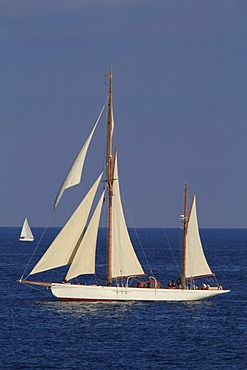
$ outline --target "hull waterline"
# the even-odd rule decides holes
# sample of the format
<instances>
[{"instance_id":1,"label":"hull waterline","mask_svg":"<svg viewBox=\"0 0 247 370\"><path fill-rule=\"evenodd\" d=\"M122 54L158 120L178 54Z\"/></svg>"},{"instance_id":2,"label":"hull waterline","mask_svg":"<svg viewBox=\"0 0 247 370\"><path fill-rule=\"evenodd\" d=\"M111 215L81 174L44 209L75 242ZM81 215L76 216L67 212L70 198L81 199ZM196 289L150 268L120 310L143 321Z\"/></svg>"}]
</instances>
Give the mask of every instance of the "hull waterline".
<instances>
[{"instance_id":1,"label":"hull waterline","mask_svg":"<svg viewBox=\"0 0 247 370\"><path fill-rule=\"evenodd\" d=\"M169 289L136 288L134 287L112 287L92 285L84 285L52 283L51 286L51 290L54 296L64 301L74 301L97 302L124 301L192 301L203 300L211 297L229 292L229 290L218 289L208 290Z\"/></svg>"}]
</instances>

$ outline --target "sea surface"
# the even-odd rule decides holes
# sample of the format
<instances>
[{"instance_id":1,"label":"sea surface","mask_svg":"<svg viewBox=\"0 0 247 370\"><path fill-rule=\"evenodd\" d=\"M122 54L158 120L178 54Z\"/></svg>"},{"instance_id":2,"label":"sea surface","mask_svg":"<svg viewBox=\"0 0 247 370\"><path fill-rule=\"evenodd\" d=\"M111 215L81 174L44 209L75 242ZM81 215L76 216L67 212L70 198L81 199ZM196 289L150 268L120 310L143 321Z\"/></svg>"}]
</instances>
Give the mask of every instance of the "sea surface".
<instances>
[{"instance_id":1,"label":"sea surface","mask_svg":"<svg viewBox=\"0 0 247 370\"><path fill-rule=\"evenodd\" d=\"M1 369L150 369L247 369L247 229L201 229L201 235L206 255L211 268L225 289L231 289L230 293L202 301L181 303L177 302L121 303L71 303L58 301L49 291L22 285L16 282L24 273L25 278L59 229L51 227L32 258L40 236L43 232L42 228L32 228L36 238L34 242L17 242L20 228L0 228L1 307L0 312L1 327L0 334L0 357ZM180 261L179 245L181 236L178 229L137 229L130 232L139 257L146 271L146 264L150 266L154 275L166 284L168 280L177 278ZM103 263L105 258L103 252L96 255L99 265L99 278L104 272ZM57 271L61 276L53 278L62 280L64 271ZM104 246L102 234L98 242ZM142 248L137 243L140 239ZM142 249L146 252L144 258Z\"/></svg>"}]
</instances>

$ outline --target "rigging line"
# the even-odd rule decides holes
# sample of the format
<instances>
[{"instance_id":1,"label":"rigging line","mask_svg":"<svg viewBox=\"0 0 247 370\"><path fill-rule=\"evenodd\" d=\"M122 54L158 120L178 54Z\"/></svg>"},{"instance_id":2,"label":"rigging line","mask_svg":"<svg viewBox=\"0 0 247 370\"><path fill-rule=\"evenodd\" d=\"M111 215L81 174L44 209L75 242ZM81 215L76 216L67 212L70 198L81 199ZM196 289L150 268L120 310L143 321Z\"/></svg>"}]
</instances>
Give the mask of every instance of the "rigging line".
<instances>
[{"instance_id":1,"label":"rigging line","mask_svg":"<svg viewBox=\"0 0 247 370\"><path fill-rule=\"evenodd\" d=\"M177 268L178 268L178 271L180 271L179 265L178 264L174 253L170 243L166 232L164 227L160 216L157 210L158 209L153 197L151 190L146 181L146 179L144 175L144 172L140 164L140 162L138 158L137 153L134 148L132 141L129 135L125 125L123 125L124 129L130 144L130 146L132 150L134 155L140 172L149 195L153 205L155 211L157 216L160 223L161 228L164 234L168 245L175 263ZM121 117L121 118L124 122L123 117ZM116 102L115 105L117 106Z\"/></svg>"},{"instance_id":2,"label":"rigging line","mask_svg":"<svg viewBox=\"0 0 247 370\"><path fill-rule=\"evenodd\" d=\"M142 252L144 256L145 260L152 275L154 275L153 271L152 270L151 265L150 265L144 249L138 233L135 226L134 225L131 215L127 206L126 207L126 202L124 201L125 203L125 208L128 214L128 216L129 218L135 233L137 239L142 250ZM124 200L124 196L123 199Z\"/></svg>"},{"instance_id":3,"label":"rigging line","mask_svg":"<svg viewBox=\"0 0 247 370\"><path fill-rule=\"evenodd\" d=\"M49 225L53 217L55 210L53 210L51 215L46 226L45 227L37 244L32 254L24 271L22 275L20 280L22 280L33 258L35 253L36 253L37 249L39 246ZM28 278L30 274L28 274L26 278L26 279Z\"/></svg>"},{"instance_id":4,"label":"rigging line","mask_svg":"<svg viewBox=\"0 0 247 370\"><path fill-rule=\"evenodd\" d=\"M96 285L98 285L97 276L94 272L94 280Z\"/></svg>"},{"instance_id":5,"label":"rigging line","mask_svg":"<svg viewBox=\"0 0 247 370\"><path fill-rule=\"evenodd\" d=\"M105 201L106 206L105 207L105 228L104 237L105 235L104 242L105 262L104 264L105 274L107 277L108 269L108 223L109 215L107 211L108 210L109 202L108 196L106 196ZM106 187L108 186L107 184Z\"/></svg>"},{"instance_id":6,"label":"rigging line","mask_svg":"<svg viewBox=\"0 0 247 370\"><path fill-rule=\"evenodd\" d=\"M180 259L182 262L183 258L183 236L181 232L181 228L180 227L178 231L179 241L179 253ZM178 267L179 273L181 277L182 273L182 272L180 267Z\"/></svg>"},{"instance_id":7,"label":"rigging line","mask_svg":"<svg viewBox=\"0 0 247 370\"><path fill-rule=\"evenodd\" d=\"M143 255L147 264L148 268L150 271L153 276L154 274L148 260L144 249L138 233L136 228L134 225L134 223L129 210L126 203L124 195L122 189L121 191L122 197L125 204L125 208L128 214L130 221L135 233L135 235L142 250ZM115 137L116 147L117 145L118 139L117 135L117 131L115 129ZM114 105L116 105L117 106L117 110L119 113L118 107L114 98ZM127 135L129 142L130 140L128 133ZM133 146L132 149L133 151ZM125 126L124 124L123 126ZM125 131L126 133L126 130Z\"/></svg>"},{"instance_id":8,"label":"rigging line","mask_svg":"<svg viewBox=\"0 0 247 370\"><path fill-rule=\"evenodd\" d=\"M38 288L31 285L25 285L31 289L36 290L44 294L49 294L50 296L50 292L45 291L41 288Z\"/></svg>"},{"instance_id":9,"label":"rigging line","mask_svg":"<svg viewBox=\"0 0 247 370\"><path fill-rule=\"evenodd\" d=\"M97 240L98 240L97 244L98 242L102 241L101 245L100 247L104 254L103 254L105 258L104 257L103 265L105 266L106 270L106 271L103 272L107 274L107 227L108 214L105 210L106 208L107 198L105 193L104 203L103 201L103 203L102 212L100 220L99 231ZM95 279L99 278L98 277L96 271L95 274ZM104 187L106 190L107 185L106 183ZM102 236L99 236L99 234L101 231Z\"/></svg>"}]
</instances>

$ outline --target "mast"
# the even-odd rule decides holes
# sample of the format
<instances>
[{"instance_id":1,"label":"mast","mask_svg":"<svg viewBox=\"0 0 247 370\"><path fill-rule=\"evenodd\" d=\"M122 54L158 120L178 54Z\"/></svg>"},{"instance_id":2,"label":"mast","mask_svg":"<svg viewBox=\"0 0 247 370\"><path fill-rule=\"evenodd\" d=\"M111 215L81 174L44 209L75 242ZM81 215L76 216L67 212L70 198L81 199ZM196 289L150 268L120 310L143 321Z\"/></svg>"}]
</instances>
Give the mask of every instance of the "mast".
<instances>
[{"instance_id":1,"label":"mast","mask_svg":"<svg viewBox=\"0 0 247 370\"><path fill-rule=\"evenodd\" d=\"M186 259L187 255L186 246L188 227L188 186L189 185L185 184L184 204L184 208L183 227L184 232L183 239L183 269L182 284L182 288L185 289L186 287Z\"/></svg>"},{"instance_id":2,"label":"mast","mask_svg":"<svg viewBox=\"0 0 247 370\"><path fill-rule=\"evenodd\" d=\"M113 188L114 166L114 159L112 153L112 149L113 127L114 126L113 119L112 96L112 70L110 67L110 73L106 75L109 79L109 89L108 106L107 129L107 173L108 195L109 200L108 219L108 267L107 284L109 287L112 283L112 208Z\"/></svg>"}]
</instances>

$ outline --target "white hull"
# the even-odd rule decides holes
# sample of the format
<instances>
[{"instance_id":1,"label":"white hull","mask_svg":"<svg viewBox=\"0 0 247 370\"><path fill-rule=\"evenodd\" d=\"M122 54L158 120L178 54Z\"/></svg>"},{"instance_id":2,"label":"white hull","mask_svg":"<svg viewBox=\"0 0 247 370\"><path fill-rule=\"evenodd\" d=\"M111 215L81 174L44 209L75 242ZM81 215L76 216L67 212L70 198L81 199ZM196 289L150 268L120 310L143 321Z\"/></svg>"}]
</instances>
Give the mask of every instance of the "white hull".
<instances>
[{"instance_id":1,"label":"white hull","mask_svg":"<svg viewBox=\"0 0 247 370\"><path fill-rule=\"evenodd\" d=\"M35 239L33 238L26 238L22 237L24 238L21 237L17 240L21 241L25 241L23 242L28 241L32 241Z\"/></svg>"},{"instance_id":2,"label":"white hull","mask_svg":"<svg viewBox=\"0 0 247 370\"><path fill-rule=\"evenodd\" d=\"M229 290L216 289L214 290L205 290L171 289L158 289L146 288L124 287L112 287L92 285L79 285L71 284L51 283L51 290L53 295L62 300L67 301L190 301L201 300L221 294L229 292Z\"/></svg>"}]
</instances>

